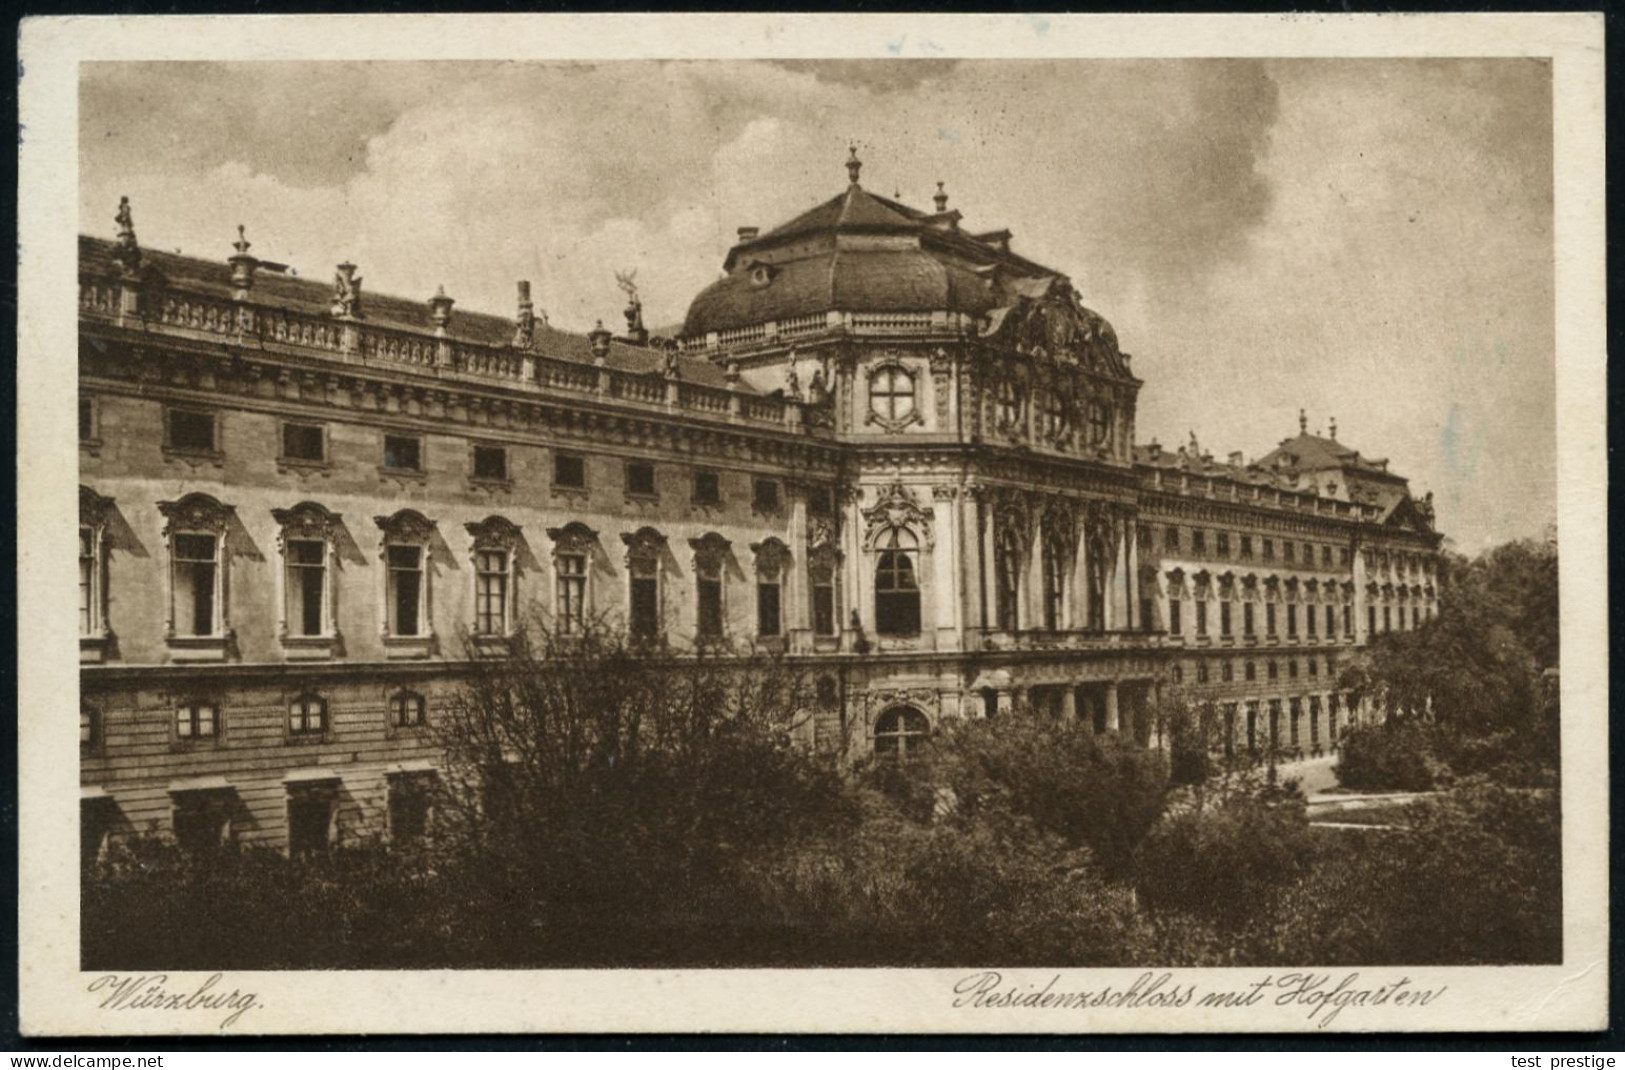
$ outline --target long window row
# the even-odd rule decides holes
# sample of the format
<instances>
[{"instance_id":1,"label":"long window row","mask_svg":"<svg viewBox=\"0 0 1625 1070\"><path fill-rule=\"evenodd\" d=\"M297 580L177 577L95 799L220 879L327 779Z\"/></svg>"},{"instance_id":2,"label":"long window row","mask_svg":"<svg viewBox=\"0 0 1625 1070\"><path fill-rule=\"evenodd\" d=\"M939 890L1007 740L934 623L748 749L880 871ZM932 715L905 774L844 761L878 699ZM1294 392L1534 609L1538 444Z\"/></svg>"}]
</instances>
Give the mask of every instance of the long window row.
<instances>
[{"instance_id":1,"label":"long window row","mask_svg":"<svg viewBox=\"0 0 1625 1070\"><path fill-rule=\"evenodd\" d=\"M164 634L180 647L223 641L231 632L229 578L235 510L204 493L158 505L166 520L168 602ZM317 646L337 638L335 591L343 529L339 517L317 503L305 502L290 509L271 511L279 527L281 591L278 602L280 638L292 647ZM433 636L431 589L436 554L447 552L437 522L410 508L376 520L381 532L381 633L386 644L417 641ZM471 626L476 637L510 636L517 623L521 559L532 560L522 529L499 515L466 525L473 590ZM596 588L594 561L607 551L595 531L578 521L545 530L551 546L551 621L557 631L576 634L615 600ZM633 636L652 638L664 634L670 582L682 571L666 536L650 526L621 536L625 546L626 622ZM735 585L729 583L734 551L727 538L711 533L689 541L696 635L707 640L724 637ZM754 571L755 635L771 639L785 635L788 601L783 593L793 565L788 546L775 537L749 546ZM104 636L107 587L104 517L82 511L80 535L80 630L84 639ZM814 547L805 563L808 627L819 636L837 632L837 552L828 544ZM882 556L887 598L913 598L912 627L918 628L918 585L914 578L913 547L898 546Z\"/></svg>"},{"instance_id":2,"label":"long window row","mask_svg":"<svg viewBox=\"0 0 1625 1070\"><path fill-rule=\"evenodd\" d=\"M1239 662L1228 658L1212 659L1197 659L1194 664L1194 682L1200 684L1216 682L1229 683L1238 679L1250 682L1260 679L1260 672L1271 683L1281 678L1283 670L1287 679L1295 680L1300 677L1300 661L1296 657L1282 660L1269 659L1261 662L1249 659ZM1307 657L1301 662L1302 674L1310 679L1321 676L1322 661L1315 657ZM1324 675L1327 680L1336 679L1337 661L1328 656L1324 661ZM1172 666L1172 679L1175 684L1186 682L1185 665L1177 663Z\"/></svg>"},{"instance_id":3,"label":"long window row","mask_svg":"<svg viewBox=\"0 0 1625 1070\"><path fill-rule=\"evenodd\" d=\"M1326 568L1350 566L1352 558L1350 547L1260 536L1243 533L1166 525L1162 528L1161 551L1166 554L1182 554L1211 559L1274 562L1278 560L1284 564ZM1151 524L1140 524L1137 535L1142 551L1149 552L1156 547L1156 529Z\"/></svg>"},{"instance_id":4,"label":"long window row","mask_svg":"<svg viewBox=\"0 0 1625 1070\"><path fill-rule=\"evenodd\" d=\"M169 406L164 409L163 446L168 454L216 457L224 455L221 414L203 407ZM319 421L283 420L279 425L277 463L294 467L327 467L331 461L331 445L328 425ZM420 478L428 473L425 437L420 433L402 430L383 432L378 454L380 473ZM511 445L493 441L470 442L466 458L468 479L477 484L512 485ZM552 454L551 486L558 491L587 491L590 473L585 456L579 452L554 450ZM658 500L659 492L654 461L626 460L623 469L623 490L628 498ZM691 471L691 501L698 506L714 507L724 505L724 483L720 470L701 467ZM781 482L768 478L752 478L749 498L753 510L771 513L781 510ZM99 424L95 397L81 397L79 408L79 435L82 443L98 444Z\"/></svg>"},{"instance_id":5,"label":"long window row","mask_svg":"<svg viewBox=\"0 0 1625 1070\"><path fill-rule=\"evenodd\" d=\"M1223 704L1220 743L1225 754L1231 756L1241 749L1254 756L1267 752L1318 752L1337 745L1350 726L1352 711L1346 697L1334 692L1326 695L1311 695Z\"/></svg>"}]
</instances>

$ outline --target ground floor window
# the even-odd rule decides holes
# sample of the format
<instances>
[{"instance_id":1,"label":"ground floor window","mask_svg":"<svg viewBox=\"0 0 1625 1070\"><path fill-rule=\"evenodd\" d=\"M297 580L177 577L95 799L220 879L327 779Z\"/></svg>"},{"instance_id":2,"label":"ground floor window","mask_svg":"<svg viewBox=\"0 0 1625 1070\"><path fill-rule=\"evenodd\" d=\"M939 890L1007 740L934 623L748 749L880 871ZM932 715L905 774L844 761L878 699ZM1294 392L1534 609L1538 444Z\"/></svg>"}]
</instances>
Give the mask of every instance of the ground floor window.
<instances>
[{"instance_id":1,"label":"ground floor window","mask_svg":"<svg viewBox=\"0 0 1625 1070\"><path fill-rule=\"evenodd\" d=\"M288 839L290 856L306 857L327 852L333 840L335 808L333 795L326 791L309 790L291 793L288 800Z\"/></svg>"},{"instance_id":2,"label":"ground floor window","mask_svg":"<svg viewBox=\"0 0 1625 1070\"><path fill-rule=\"evenodd\" d=\"M928 720L923 713L910 707L897 707L883 712L876 722L874 734L875 752L877 756L905 761L912 755L916 756L929 744L930 728Z\"/></svg>"}]
</instances>

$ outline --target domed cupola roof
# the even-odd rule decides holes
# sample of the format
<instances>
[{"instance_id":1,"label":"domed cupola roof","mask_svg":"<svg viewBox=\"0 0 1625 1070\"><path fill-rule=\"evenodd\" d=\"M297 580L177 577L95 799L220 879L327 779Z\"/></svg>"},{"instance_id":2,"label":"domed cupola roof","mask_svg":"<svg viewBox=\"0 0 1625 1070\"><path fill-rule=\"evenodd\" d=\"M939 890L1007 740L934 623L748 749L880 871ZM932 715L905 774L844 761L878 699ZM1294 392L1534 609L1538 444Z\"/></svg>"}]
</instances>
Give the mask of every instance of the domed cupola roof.
<instances>
[{"instance_id":1,"label":"domed cupola roof","mask_svg":"<svg viewBox=\"0 0 1625 1070\"><path fill-rule=\"evenodd\" d=\"M847 164L852 180L842 193L762 235L745 228L724 263L725 275L693 299L682 332L689 338L749 325L828 313L957 312L983 316L1005 303L1003 280L1011 277L1054 278L1057 274L1008 252L1008 231L975 236L959 230L960 213L946 210L946 195L938 193L938 212L926 213L869 192L856 181L860 164L854 152Z\"/></svg>"}]
</instances>

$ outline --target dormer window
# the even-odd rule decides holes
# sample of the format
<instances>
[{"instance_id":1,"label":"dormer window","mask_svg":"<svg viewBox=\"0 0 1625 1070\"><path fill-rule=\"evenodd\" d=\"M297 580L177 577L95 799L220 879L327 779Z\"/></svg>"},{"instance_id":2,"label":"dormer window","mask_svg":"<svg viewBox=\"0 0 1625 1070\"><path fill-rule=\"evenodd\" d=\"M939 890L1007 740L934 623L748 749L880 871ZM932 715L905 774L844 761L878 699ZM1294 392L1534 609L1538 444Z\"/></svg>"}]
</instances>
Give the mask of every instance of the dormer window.
<instances>
[{"instance_id":1,"label":"dormer window","mask_svg":"<svg viewBox=\"0 0 1625 1070\"><path fill-rule=\"evenodd\" d=\"M769 265L757 262L751 265L748 270L748 276L752 285L756 287L765 287L773 280L774 272Z\"/></svg>"}]
</instances>

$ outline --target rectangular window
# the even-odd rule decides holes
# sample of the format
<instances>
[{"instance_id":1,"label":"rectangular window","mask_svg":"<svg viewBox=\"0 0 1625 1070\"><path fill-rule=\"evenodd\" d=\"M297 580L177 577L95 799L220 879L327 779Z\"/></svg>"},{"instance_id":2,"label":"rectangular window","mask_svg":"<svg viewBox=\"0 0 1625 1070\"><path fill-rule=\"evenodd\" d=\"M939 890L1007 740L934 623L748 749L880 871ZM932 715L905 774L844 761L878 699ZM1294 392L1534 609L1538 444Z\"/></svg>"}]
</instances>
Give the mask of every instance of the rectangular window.
<instances>
[{"instance_id":1,"label":"rectangular window","mask_svg":"<svg viewBox=\"0 0 1625 1070\"><path fill-rule=\"evenodd\" d=\"M326 458L326 438L324 429L321 425L289 422L282 425L282 433L283 459L288 460L308 462L324 462Z\"/></svg>"},{"instance_id":2,"label":"rectangular window","mask_svg":"<svg viewBox=\"0 0 1625 1070\"><path fill-rule=\"evenodd\" d=\"M1298 663L1296 659L1292 658L1287 663L1289 679L1297 679L1298 675Z\"/></svg>"},{"instance_id":3,"label":"rectangular window","mask_svg":"<svg viewBox=\"0 0 1625 1070\"><path fill-rule=\"evenodd\" d=\"M1391 606L1383 606L1383 631L1387 632L1392 630L1391 612Z\"/></svg>"},{"instance_id":4,"label":"rectangular window","mask_svg":"<svg viewBox=\"0 0 1625 1070\"><path fill-rule=\"evenodd\" d=\"M1192 534L1192 549L1194 553L1205 553L1207 548L1206 545L1206 532L1200 529L1193 529Z\"/></svg>"},{"instance_id":5,"label":"rectangular window","mask_svg":"<svg viewBox=\"0 0 1625 1070\"><path fill-rule=\"evenodd\" d=\"M97 550L95 534L92 528L82 525L79 530L79 606L80 636L88 636L94 634L97 628L96 611L96 587L98 583Z\"/></svg>"},{"instance_id":6,"label":"rectangular window","mask_svg":"<svg viewBox=\"0 0 1625 1070\"><path fill-rule=\"evenodd\" d=\"M313 637L325 634L326 543L316 540L289 540L286 545L287 590L286 625L290 636Z\"/></svg>"},{"instance_id":7,"label":"rectangular window","mask_svg":"<svg viewBox=\"0 0 1625 1070\"><path fill-rule=\"evenodd\" d=\"M762 512L776 512L780 506L779 484L775 481L758 479L753 482L753 509Z\"/></svg>"},{"instance_id":8,"label":"rectangular window","mask_svg":"<svg viewBox=\"0 0 1625 1070\"><path fill-rule=\"evenodd\" d=\"M629 495L647 497L653 497L657 495L654 464L648 462L638 461L628 461L625 467L625 492Z\"/></svg>"},{"instance_id":9,"label":"rectangular window","mask_svg":"<svg viewBox=\"0 0 1625 1070\"><path fill-rule=\"evenodd\" d=\"M1298 617L1296 604L1290 604L1286 607L1287 617L1287 635L1290 637L1296 637L1298 633Z\"/></svg>"},{"instance_id":10,"label":"rectangular window","mask_svg":"<svg viewBox=\"0 0 1625 1070\"><path fill-rule=\"evenodd\" d=\"M719 638L723 631L722 596L722 579L720 566L713 565L696 570L696 585L697 631L702 638Z\"/></svg>"},{"instance_id":11,"label":"rectangular window","mask_svg":"<svg viewBox=\"0 0 1625 1070\"><path fill-rule=\"evenodd\" d=\"M476 445L473 449L473 477L477 480L504 482L508 480L508 452L505 447L489 445Z\"/></svg>"},{"instance_id":12,"label":"rectangular window","mask_svg":"<svg viewBox=\"0 0 1625 1070\"><path fill-rule=\"evenodd\" d=\"M1177 598L1169 598L1169 633L1176 636L1182 635L1182 601Z\"/></svg>"},{"instance_id":13,"label":"rectangular window","mask_svg":"<svg viewBox=\"0 0 1625 1070\"><path fill-rule=\"evenodd\" d=\"M288 830L290 855L296 857L325 853L331 844L333 799L326 792L300 792L289 796L288 805Z\"/></svg>"},{"instance_id":14,"label":"rectangular window","mask_svg":"<svg viewBox=\"0 0 1625 1070\"><path fill-rule=\"evenodd\" d=\"M559 553L556 558L557 607L556 612L559 630L567 634L581 633L585 625L586 575L586 555L577 553Z\"/></svg>"},{"instance_id":15,"label":"rectangular window","mask_svg":"<svg viewBox=\"0 0 1625 1070\"><path fill-rule=\"evenodd\" d=\"M1152 598L1148 596L1143 596L1140 600L1140 626L1143 631L1154 631L1154 603ZM1058 609L1052 613L1058 620ZM1052 630L1057 625L1051 625Z\"/></svg>"},{"instance_id":16,"label":"rectangular window","mask_svg":"<svg viewBox=\"0 0 1625 1070\"><path fill-rule=\"evenodd\" d=\"M1243 559L1251 559L1253 556L1253 542L1251 536L1245 535L1240 536L1240 554Z\"/></svg>"},{"instance_id":17,"label":"rectangular window","mask_svg":"<svg viewBox=\"0 0 1625 1070\"><path fill-rule=\"evenodd\" d=\"M1335 607L1331 605L1327 605L1324 612L1325 624L1325 630L1328 638L1335 638L1336 634L1336 622Z\"/></svg>"},{"instance_id":18,"label":"rectangular window","mask_svg":"<svg viewBox=\"0 0 1625 1070\"><path fill-rule=\"evenodd\" d=\"M1255 636L1255 607L1253 602L1245 602L1243 605L1243 630L1245 636L1250 637Z\"/></svg>"},{"instance_id":19,"label":"rectangular window","mask_svg":"<svg viewBox=\"0 0 1625 1070\"><path fill-rule=\"evenodd\" d=\"M1377 631L1376 614L1376 606L1368 606L1368 635L1375 635Z\"/></svg>"},{"instance_id":20,"label":"rectangular window","mask_svg":"<svg viewBox=\"0 0 1625 1070\"><path fill-rule=\"evenodd\" d=\"M1289 540L1283 540L1283 557L1285 562L1290 563L1295 562L1295 543Z\"/></svg>"},{"instance_id":21,"label":"rectangular window","mask_svg":"<svg viewBox=\"0 0 1625 1070\"><path fill-rule=\"evenodd\" d=\"M415 693L406 692L393 696L390 700L390 710L391 726L398 728L420 727L423 723L425 712L425 701L422 696Z\"/></svg>"},{"instance_id":22,"label":"rectangular window","mask_svg":"<svg viewBox=\"0 0 1625 1070\"><path fill-rule=\"evenodd\" d=\"M1226 600L1220 603L1221 637L1230 637L1232 633L1232 605L1230 601Z\"/></svg>"},{"instance_id":23,"label":"rectangular window","mask_svg":"<svg viewBox=\"0 0 1625 1070\"><path fill-rule=\"evenodd\" d=\"M212 413L180 409L170 409L167 414L168 447L178 451L205 453L216 452L216 419Z\"/></svg>"},{"instance_id":24,"label":"rectangular window","mask_svg":"<svg viewBox=\"0 0 1625 1070\"><path fill-rule=\"evenodd\" d=\"M385 434L383 468L401 471L419 472L423 471L422 456L422 440L416 436L392 434Z\"/></svg>"},{"instance_id":25,"label":"rectangular window","mask_svg":"<svg viewBox=\"0 0 1625 1070\"><path fill-rule=\"evenodd\" d=\"M176 737L181 740L212 740L218 738L219 724L218 707L211 703L188 703L177 708L176 717Z\"/></svg>"},{"instance_id":26,"label":"rectangular window","mask_svg":"<svg viewBox=\"0 0 1625 1070\"><path fill-rule=\"evenodd\" d=\"M1197 662L1197 683L1207 683L1209 680L1209 667L1207 661L1203 660Z\"/></svg>"},{"instance_id":27,"label":"rectangular window","mask_svg":"<svg viewBox=\"0 0 1625 1070\"><path fill-rule=\"evenodd\" d=\"M1273 561L1275 554L1275 545L1273 539L1266 538L1262 540L1262 556L1265 561Z\"/></svg>"},{"instance_id":28,"label":"rectangular window","mask_svg":"<svg viewBox=\"0 0 1625 1070\"><path fill-rule=\"evenodd\" d=\"M1208 602L1204 599L1198 599L1195 604L1196 608L1196 633L1198 637L1205 637L1208 633Z\"/></svg>"},{"instance_id":29,"label":"rectangular window","mask_svg":"<svg viewBox=\"0 0 1625 1070\"><path fill-rule=\"evenodd\" d=\"M1346 604L1343 608L1343 631L1345 636L1352 635L1353 630L1352 621L1352 607Z\"/></svg>"},{"instance_id":30,"label":"rectangular window","mask_svg":"<svg viewBox=\"0 0 1625 1070\"><path fill-rule=\"evenodd\" d=\"M1277 634L1277 611L1275 603L1266 603L1265 609L1266 627L1266 635L1272 637Z\"/></svg>"},{"instance_id":31,"label":"rectangular window","mask_svg":"<svg viewBox=\"0 0 1625 1070\"><path fill-rule=\"evenodd\" d=\"M1317 617L1313 605L1307 605L1305 609L1306 628L1308 637L1315 638L1317 634Z\"/></svg>"},{"instance_id":32,"label":"rectangular window","mask_svg":"<svg viewBox=\"0 0 1625 1070\"><path fill-rule=\"evenodd\" d=\"M1222 558L1228 559L1230 555L1230 541L1229 534L1225 532L1219 532L1216 537L1217 545L1217 554Z\"/></svg>"},{"instance_id":33,"label":"rectangular window","mask_svg":"<svg viewBox=\"0 0 1625 1070\"><path fill-rule=\"evenodd\" d=\"M1180 547L1180 531L1178 527L1170 525L1165 529L1165 549L1172 551L1177 551Z\"/></svg>"},{"instance_id":34,"label":"rectangular window","mask_svg":"<svg viewBox=\"0 0 1625 1070\"><path fill-rule=\"evenodd\" d=\"M1316 677L1319 675L1319 664L1318 660L1312 658L1307 660L1307 671L1309 676Z\"/></svg>"},{"instance_id":35,"label":"rectangular window","mask_svg":"<svg viewBox=\"0 0 1625 1070\"><path fill-rule=\"evenodd\" d=\"M704 505L717 505L721 502L719 473L708 470L696 470L693 475L693 503Z\"/></svg>"},{"instance_id":36,"label":"rectangular window","mask_svg":"<svg viewBox=\"0 0 1625 1070\"><path fill-rule=\"evenodd\" d=\"M309 736L320 735L325 732L327 720L327 704L325 699L315 695L304 695L292 701L289 707L289 733L296 736Z\"/></svg>"},{"instance_id":37,"label":"rectangular window","mask_svg":"<svg viewBox=\"0 0 1625 1070\"><path fill-rule=\"evenodd\" d=\"M1321 551L1321 563L1323 567L1330 567L1332 563L1332 548L1329 546L1322 546Z\"/></svg>"},{"instance_id":38,"label":"rectangular window","mask_svg":"<svg viewBox=\"0 0 1625 1070\"><path fill-rule=\"evenodd\" d=\"M1244 666L1244 679L1249 682L1256 681L1256 667L1255 663L1251 661L1247 661Z\"/></svg>"},{"instance_id":39,"label":"rectangular window","mask_svg":"<svg viewBox=\"0 0 1625 1070\"><path fill-rule=\"evenodd\" d=\"M1350 565L1351 555L1350 549L1346 547L1340 547L1338 553L1339 564L1345 566Z\"/></svg>"},{"instance_id":40,"label":"rectangular window","mask_svg":"<svg viewBox=\"0 0 1625 1070\"><path fill-rule=\"evenodd\" d=\"M646 639L658 636L660 612L658 584L658 563L655 559L639 557L630 562L630 625L633 636Z\"/></svg>"},{"instance_id":41,"label":"rectangular window","mask_svg":"<svg viewBox=\"0 0 1625 1070\"><path fill-rule=\"evenodd\" d=\"M813 572L811 587L812 592L813 627L815 634L823 636L836 635L835 590L833 572L830 568Z\"/></svg>"},{"instance_id":42,"label":"rectangular window","mask_svg":"<svg viewBox=\"0 0 1625 1070\"><path fill-rule=\"evenodd\" d=\"M1271 681L1277 680L1279 675L1279 667L1276 661L1272 660L1268 662L1267 671L1267 678Z\"/></svg>"},{"instance_id":43,"label":"rectangular window","mask_svg":"<svg viewBox=\"0 0 1625 1070\"><path fill-rule=\"evenodd\" d=\"M95 441L96 435L95 402L93 398L81 397L78 400L78 437L81 442Z\"/></svg>"},{"instance_id":44,"label":"rectangular window","mask_svg":"<svg viewBox=\"0 0 1625 1070\"><path fill-rule=\"evenodd\" d=\"M1301 712L1300 699L1294 698L1290 700L1289 713L1289 742L1291 747L1297 747L1299 743L1299 721Z\"/></svg>"},{"instance_id":45,"label":"rectangular window","mask_svg":"<svg viewBox=\"0 0 1625 1070\"><path fill-rule=\"evenodd\" d=\"M174 538L174 578L175 590L174 624L177 635L196 637L214 636L215 630L218 538L211 534L176 534Z\"/></svg>"},{"instance_id":46,"label":"rectangular window","mask_svg":"<svg viewBox=\"0 0 1625 1070\"><path fill-rule=\"evenodd\" d=\"M554 459L554 486L569 489L585 489L586 483L585 460L581 455L556 453Z\"/></svg>"},{"instance_id":47,"label":"rectangular window","mask_svg":"<svg viewBox=\"0 0 1625 1070\"><path fill-rule=\"evenodd\" d=\"M1233 665L1228 659L1221 663L1221 680L1224 682L1233 682Z\"/></svg>"},{"instance_id":48,"label":"rectangular window","mask_svg":"<svg viewBox=\"0 0 1625 1070\"><path fill-rule=\"evenodd\" d=\"M1318 697L1310 697L1309 702L1310 739L1312 747L1318 749L1320 741L1320 703Z\"/></svg>"},{"instance_id":49,"label":"rectangular window","mask_svg":"<svg viewBox=\"0 0 1625 1070\"><path fill-rule=\"evenodd\" d=\"M1152 530L1150 524L1137 524L1136 532L1137 544L1142 552L1149 552L1152 548Z\"/></svg>"},{"instance_id":50,"label":"rectangular window","mask_svg":"<svg viewBox=\"0 0 1625 1070\"><path fill-rule=\"evenodd\" d=\"M421 601L423 578L423 548L418 546L389 546L387 552L388 578L388 634L399 637L415 637L421 634Z\"/></svg>"},{"instance_id":51,"label":"rectangular window","mask_svg":"<svg viewBox=\"0 0 1625 1070\"><path fill-rule=\"evenodd\" d=\"M775 580L759 580L757 587L758 634L763 637L777 637L780 633L780 584Z\"/></svg>"},{"instance_id":52,"label":"rectangular window","mask_svg":"<svg viewBox=\"0 0 1625 1070\"><path fill-rule=\"evenodd\" d=\"M178 846L191 854L220 848L229 838L229 809L225 800L213 798L217 793L187 793L187 797L177 800L172 819L174 833Z\"/></svg>"},{"instance_id":53,"label":"rectangular window","mask_svg":"<svg viewBox=\"0 0 1625 1070\"><path fill-rule=\"evenodd\" d=\"M481 550L476 553L476 633L489 636L505 635L507 631L507 609L509 574L509 555L503 550Z\"/></svg>"}]
</instances>

